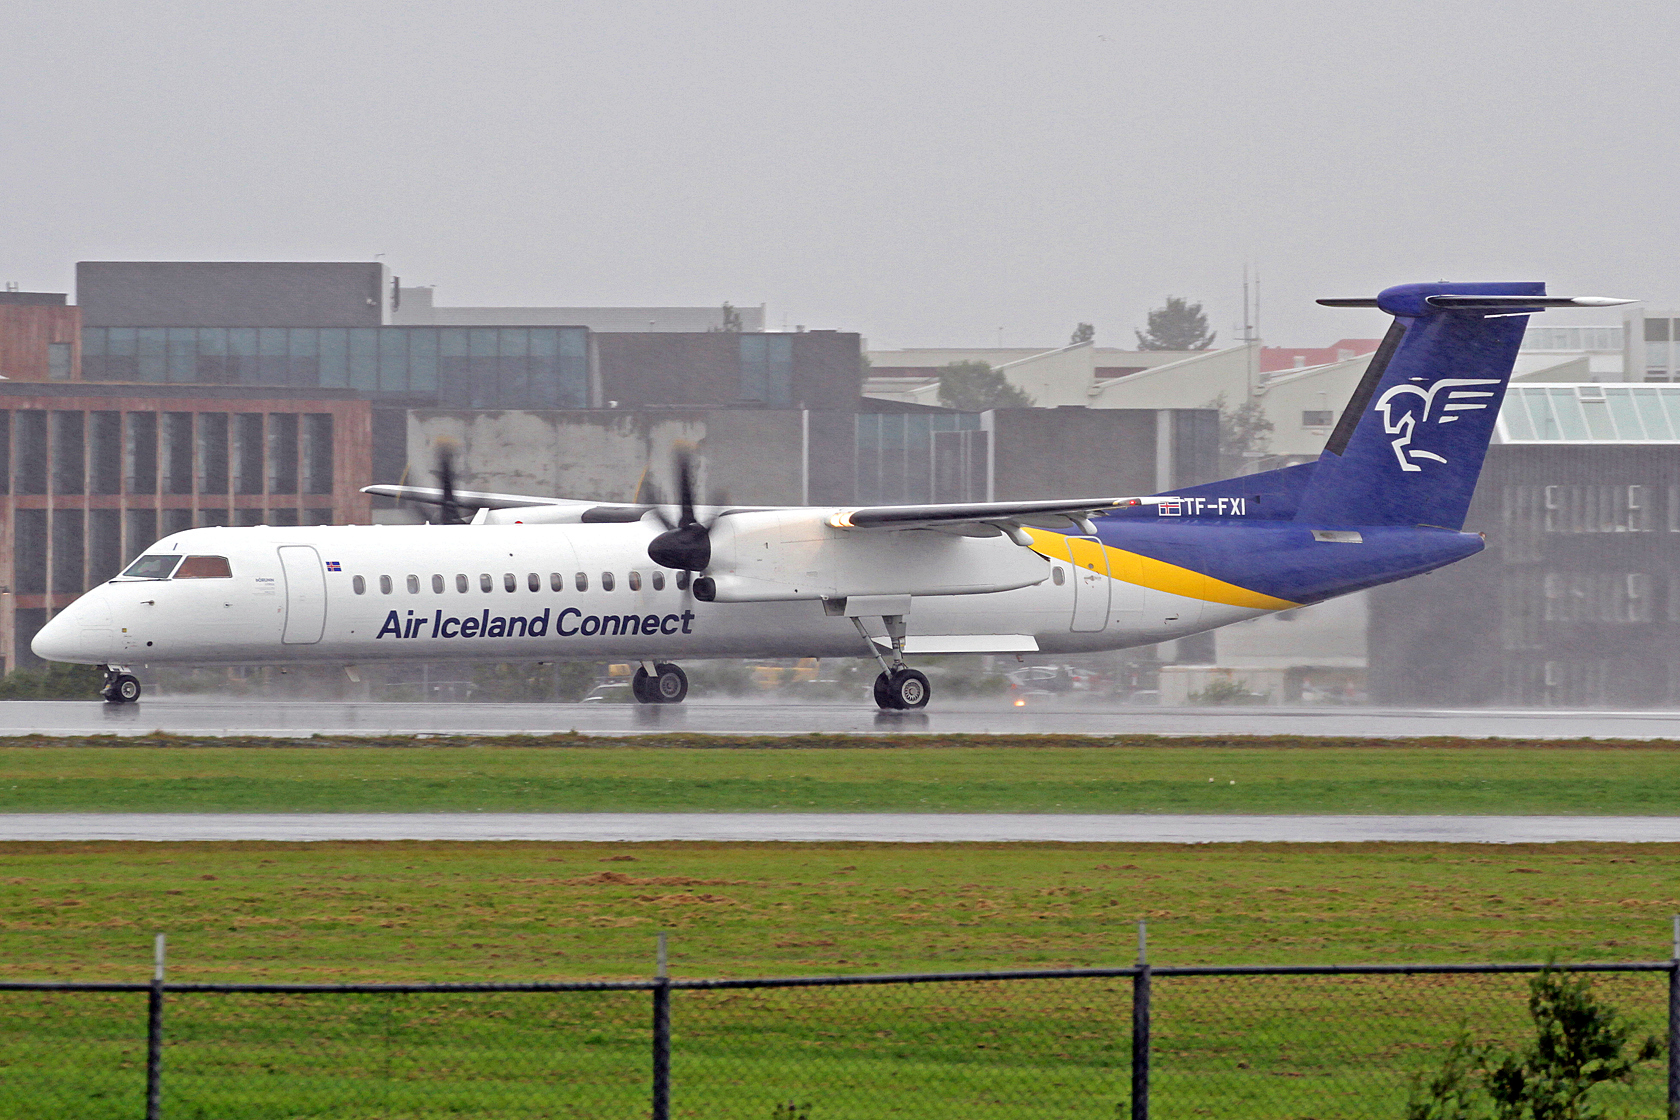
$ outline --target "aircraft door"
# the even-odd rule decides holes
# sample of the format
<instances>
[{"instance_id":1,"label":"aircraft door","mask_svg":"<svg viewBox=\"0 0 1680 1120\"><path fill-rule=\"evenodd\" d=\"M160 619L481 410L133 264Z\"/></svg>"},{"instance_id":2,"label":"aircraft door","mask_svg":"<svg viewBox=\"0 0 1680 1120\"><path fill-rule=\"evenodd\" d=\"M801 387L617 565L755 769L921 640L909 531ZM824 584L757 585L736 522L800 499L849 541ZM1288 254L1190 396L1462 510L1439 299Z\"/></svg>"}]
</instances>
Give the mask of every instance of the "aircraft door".
<instances>
[{"instance_id":1,"label":"aircraft door","mask_svg":"<svg viewBox=\"0 0 1680 1120\"><path fill-rule=\"evenodd\" d=\"M278 550L286 586L286 619L282 638L283 644L311 644L319 642L323 635L326 611L326 588L322 563L316 550L310 546L282 546Z\"/></svg>"},{"instance_id":2,"label":"aircraft door","mask_svg":"<svg viewBox=\"0 0 1680 1120\"><path fill-rule=\"evenodd\" d=\"M1071 630L1091 632L1104 630L1107 625L1112 581L1109 572L1106 550L1099 540L1085 537L1068 537L1075 600Z\"/></svg>"}]
</instances>

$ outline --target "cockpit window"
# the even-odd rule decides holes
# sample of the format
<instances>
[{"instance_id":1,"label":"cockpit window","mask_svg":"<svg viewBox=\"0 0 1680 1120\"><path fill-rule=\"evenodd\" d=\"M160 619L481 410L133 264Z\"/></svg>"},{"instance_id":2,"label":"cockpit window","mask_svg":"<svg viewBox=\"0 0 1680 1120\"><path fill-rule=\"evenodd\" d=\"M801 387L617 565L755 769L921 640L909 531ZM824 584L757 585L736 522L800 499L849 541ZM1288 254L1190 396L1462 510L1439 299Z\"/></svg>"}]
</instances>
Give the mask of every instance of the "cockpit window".
<instances>
[{"instance_id":1,"label":"cockpit window","mask_svg":"<svg viewBox=\"0 0 1680 1120\"><path fill-rule=\"evenodd\" d=\"M122 574L124 578L147 579L167 579L182 558L176 555L143 555L126 569Z\"/></svg>"},{"instance_id":2,"label":"cockpit window","mask_svg":"<svg viewBox=\"0 0 1680 1120\"><path fill-rule=\"evenodd\" d=\"M232 578L231 568L227 558L219 556L188 556L176 572L174 578L179 579L204 578Z\"/></svg>"}]
</instances>

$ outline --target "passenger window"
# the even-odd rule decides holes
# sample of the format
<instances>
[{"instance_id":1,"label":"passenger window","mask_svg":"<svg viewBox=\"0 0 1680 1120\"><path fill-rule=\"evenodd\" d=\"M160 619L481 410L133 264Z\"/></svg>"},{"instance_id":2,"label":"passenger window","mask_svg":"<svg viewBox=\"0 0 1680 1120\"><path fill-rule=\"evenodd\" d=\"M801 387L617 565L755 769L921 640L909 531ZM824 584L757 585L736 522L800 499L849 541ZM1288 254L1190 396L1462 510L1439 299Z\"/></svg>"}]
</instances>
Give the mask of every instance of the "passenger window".
<instances>
[{"instance_id":1,"label":"passenger window","mask_svg":"<svg viewBox=\"0 0 1680 1120\"><path fill-rule=\"evenodd\" d=\"M366 582L363 576L359 575L355 575L352 580L352 587L354 594L361 595L365 593L366 589Z\"/></svg>"},{"instance_id":2,"label":"passenger window","mask_svg":"<svg viewBox=\"0 0 1680 1120\"><path fill-rule=\"evenodd\" d=\"M663 590L665 586L665 579L663 571L655 570L651 575L651 580L652 588L656 591Z\"/></svg>"},{"instance_id":3,"label":"passenger window","mask_svg":"<svg viewBox=\"0 0 1680 1120\"><path fill-rule=\"evenodd\" d=\"M550 574L550 586L552 591L559 592L563 590L564 584L563 576L558 571Z\"/></svg>"},{"instance_id":4,"label":"passenger window","mask_svg":"<svg viewBox=\"0 0 1680 1120\"><path fill-rule=\"evenodd\" d=\"M541 588L541 580L537 573L532 572L528 574L528 589L532 592L538 592Z\"/></svg>"},{"instance_id":5,"label":"passenger window","mask_svg":"<svg viewBox=\"0 0 1680 1120\"><path fill-rule=\"evenodd\" d=\"M466 574L458 574L455 578L456 589L458 593L467 593L469 589L469 580Z\"/></svg>"},{"instance_id":6,"label":"passenger window","mask_svg":"<svg viewBox=\"0 0 1680 1120\"><path fill-rule=\"evenodd\" d=\"M126 578L149 579L167 579L181 558L173 555L150 555L139 558L121 574Z\"/></svg>"},{"instance_id":7,"label":"passenger window","mask_svg":"<svg viewBox=\"0 0 1680 1120\"><path fill-rule=\"evenodd\" d=\"M691 573L685 570L677 571L675 582L676 588L680 590L688 590L691 579Z\"/></svg>"},{"instance_id":8,"label":"passenger window","mask_svg":"<svg viewBox=\"0 0 1680 1120\"><path fill-rule=\"evenodd\" d=\"M505 591L512 593L517 589L517 580L514 574L510 572L504 574L503 583Z\"/></svg>"},{"instance_id":9,"label":"passenger window","mask_svg":"<svg viewBox=\"0 0 1680 1120\"><path fill-rule=\"evenodd\" d=\"M479 582L481 591L487 593L493 590L493 581L491 576L487 573L481 573Z\"/></svg>"},{"instance_id":10,"label":"passenger window","mask_svg":"<svg viewBox=\"0 0 1680 1120\"><path fill-rule=\"evenodd\" d=\"M627 579L628 589L633 591L637 591L641 589L642 583L640 572L632 570L628 575Z\"/></svg>"},{"instance_id":11,"label":"passenger window","mask_svg":"<svg viewBox=\"0 0 1680 1120\"><path fill-rule=\"evenodd\" d=\"M382 594L391 594L393 587L391 577L387 575L381 575L379 578L380 590Z\"/></svg>"},{"instance_id":12,"label":"passenger window","mask_svg":"<svg viewBox=\"0 0 1680 1120\"><path fill-rule=\"evenodd\" d=\"M173 578L180 579L207 578L232 578L231 568L227 558L219 556L187 556L176 571Z\"/></svg>"},{"instance_id":13,"label":"passenger window","mask_svg":"<svg viewBox=\"0 0 1680 1120\"><path fill-rule=\"evenodd\" d=\"M419 579L418 575L410 574L406 581L408 594L418 594L420 589Z\"/></svg>"},{"instance_id":14,"label":"passenger window","mask_svg":"<svg viewBox=\"0 0 1680 1120\"><path fill-rule=\"evenodd\" d=\"M1055 585L1060 586L1065 583L1065 575L1063 570L1058 566L1053 566L1052 573L1052 580Z\"/></svg>"},{"instance_id":15,"label":"passenger window","mask_svg":"<svg viewBox=\"0 0 1680 1120\"><path fill-rule=\"evenodd\" d=\"M445 581L441 574L434 574L431 578L432 589L434 593L439 594L443 593L445 589Z\"/></svg>"},{"instance_id":16,"label":"passenger window","mask_svg":"<svg viewBox=\"0 0 1680 1120\"><path fill-rule=\"evenodd\" d=\"M583 572L578 572L575 577L575 585L577 590L581 592L587 591L589 586L587 574Z\"/></svg>"},{"instance_id":17,"label":"passenger window","mask_svg":"<svg viewBox=\"0 0 1680 1120\"><path fill-rule=\"evenodd\" d=\"M603 572L601 576L601 581L602 589L609 592L615 589L614 575L610 572Z\"/></svg>"}]
</instances>

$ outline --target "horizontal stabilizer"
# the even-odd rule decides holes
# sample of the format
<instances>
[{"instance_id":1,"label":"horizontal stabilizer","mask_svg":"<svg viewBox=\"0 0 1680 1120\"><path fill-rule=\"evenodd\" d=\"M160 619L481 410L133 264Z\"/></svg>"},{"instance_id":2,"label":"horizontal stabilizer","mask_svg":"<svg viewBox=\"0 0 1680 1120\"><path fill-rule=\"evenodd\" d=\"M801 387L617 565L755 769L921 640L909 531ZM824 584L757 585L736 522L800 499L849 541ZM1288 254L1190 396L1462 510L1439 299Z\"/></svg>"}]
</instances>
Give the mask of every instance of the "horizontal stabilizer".
<instances>
[{"instance_id":1,"label":"horizontal stabilizer","mask_svg":"<svg viewBox=\"0 0 1680 1120\"><path fill-rule=\"evenodd\" d=\"M1433 307L1449 310L1478 309L1508 311L1519 308L1602 307L1618 306L1638 302L1630 299L1596 296L1579 296L1575 297L1543 296L1449 294L1425 296L1425 301ZM1319 305L1341 308L1377 308L1381 306L1376 297L1364 298L1329 298L1316 300Z\"/></svg>"}]
</instances>

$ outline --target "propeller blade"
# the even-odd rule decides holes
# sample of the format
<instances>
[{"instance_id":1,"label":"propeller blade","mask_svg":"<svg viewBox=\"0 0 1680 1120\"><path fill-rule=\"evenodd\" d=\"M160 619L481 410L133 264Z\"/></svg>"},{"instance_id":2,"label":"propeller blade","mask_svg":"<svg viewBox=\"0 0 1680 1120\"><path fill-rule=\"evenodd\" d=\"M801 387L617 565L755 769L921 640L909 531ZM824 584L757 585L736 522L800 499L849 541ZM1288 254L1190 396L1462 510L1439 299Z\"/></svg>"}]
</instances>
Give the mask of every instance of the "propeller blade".
<instances>
[{"instance_id":1,"label":"propeller blade","mask_svg":"<svg viewBox=\"0 0 1680 1120\"><path fill-rule=\"evenodd\" d=\"M692 454L686 448L677 453L677 467L680 510L678 524L680 528L698 524L698 520L695 513L695 474Z\"/></svg>"},{"instance_id":2,"label":"propeller blade","mask_svg":"<svg viewBox=\"0 0 1680 1120\"><path fill-rule=\"evenodd\" d=\"M674 526L662 508L656 507L660 519L668 528L649 543L648 554L652 561L661 566L689 572L701 572L709 565L712 555L710 536L711 524L701 522L697 513L697 470L692 450L683 446L676 451L676 467L678 510Z\"/></svg>"},{"instance_id":3,"label":"propeller blade","mask_svg":"<svg viewBox=\"0 0 1680 1120\"><path fill-rule=\"evenodd\" d=\"M443 524L458 525L466 523L455 497L453 454L448 445L439 445L437 468L435 472L442 493L439 512L439 523Z\"/></svg>"}]
</instances>

